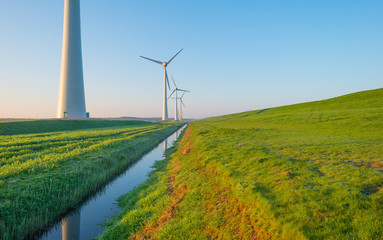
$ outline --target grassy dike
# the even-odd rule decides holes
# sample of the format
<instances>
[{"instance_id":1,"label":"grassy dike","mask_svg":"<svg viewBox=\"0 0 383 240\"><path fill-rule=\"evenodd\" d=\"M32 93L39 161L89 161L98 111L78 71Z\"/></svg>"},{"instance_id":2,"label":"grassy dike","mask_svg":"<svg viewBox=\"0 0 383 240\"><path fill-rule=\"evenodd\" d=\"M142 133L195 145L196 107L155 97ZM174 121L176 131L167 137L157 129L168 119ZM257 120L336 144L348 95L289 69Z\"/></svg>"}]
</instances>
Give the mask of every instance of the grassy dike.
<instances>
[{"instance_id":1,"label":"grassy dike","mask_svg":"<svg viewBox=\"0 0 383 240\"><path fill-rule=\"evenodd\" d=\"M120 205L125 209L108 223L108 228L98 239L213 239L382 239L383 232L383 88L343 96L327 100L236 114L196 121L191 123L177 148L146 183L120 199Z\"/></svg>"},{"instance_id":2,"label":"grassy dike","mask_svg":"<svg viewBox=\"0 0 383 240\"><path fill-rule=\"evenodd\" d=\"M27 239L38 230L43 228L69 210L75 207L92 193L125 169L133 162L179 128L183 124L170 122L162 123L131 121L75 120L44 120L40 121L5 122L0 124L0 239ZM24 129L28 134L20 134L20 129Z\"/></svg>"}]
</instances>

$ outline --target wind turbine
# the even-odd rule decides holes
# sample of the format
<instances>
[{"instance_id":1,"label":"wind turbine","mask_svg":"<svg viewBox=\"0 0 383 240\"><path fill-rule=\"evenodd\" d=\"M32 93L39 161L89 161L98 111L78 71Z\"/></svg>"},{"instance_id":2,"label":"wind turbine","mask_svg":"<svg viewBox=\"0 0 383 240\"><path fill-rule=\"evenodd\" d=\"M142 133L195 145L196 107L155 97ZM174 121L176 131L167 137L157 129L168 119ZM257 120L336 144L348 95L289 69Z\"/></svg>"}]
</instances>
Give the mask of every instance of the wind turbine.
<instances>
[{"instance_id":1,"label":"wind turbine","mask_svg":"<svg viewBox=\"0 0 383 240\"><path fill-rule=\"evenodd\" d=\"M179 118L181 122L182 120L182 104L185 108L185 105L182 99L185 93L185 91L179 99L180 99L180 111L179 109L180 113L180 117Z\"/></svg>"},{"instance_id":2,"label":"wind turbine","mask_svg":"<svg viewBox=\"0 0 383 240\"><path fill-rule=\"evenodd\" d=\"M159 64L163 66L164 68L164 90L163 107L162 120L167 120L168 118L167 98L167 94L166 83L168 86L170 91L170 86L167 73L167 69L166 68L170 63L183 49L182 49L174 55L169 61L160 61L152 59L143 56L139 56L141 57L148 60Z\"/></svg>"},{"instance_id":3,"label":"wind turbine","mask_svg":"<svg viewBox=\"0 0 383 240\"><path fill-rule=\"evenodd\" d=\"M190 91L178 88L174 80L173 75L172 77L171 75L174 86L174 89L172 93L170 94L169 99L175 92L175 116L174 120L176 121L179 120L178 107L178 106L177 102L179 98L177 96L177 92L180 91L185 92L183 93L188 92Z\"/></svg>"}]
</instances>

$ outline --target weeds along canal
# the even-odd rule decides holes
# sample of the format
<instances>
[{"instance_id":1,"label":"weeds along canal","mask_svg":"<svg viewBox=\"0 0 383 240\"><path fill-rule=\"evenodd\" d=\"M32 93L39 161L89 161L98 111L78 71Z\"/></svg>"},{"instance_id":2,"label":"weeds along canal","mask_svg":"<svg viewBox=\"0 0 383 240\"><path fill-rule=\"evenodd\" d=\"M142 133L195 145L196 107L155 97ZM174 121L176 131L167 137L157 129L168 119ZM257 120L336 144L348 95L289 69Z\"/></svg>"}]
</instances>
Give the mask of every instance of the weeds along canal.
<instances>
[{"instance_id":1,"label":"weeds along canal","mask_svg":"<svg viewBox=\"0 0 383 240\"><path fill-rule=\"evenodd\" d=\"M120 209L116 203L118 197L130 191L141 184L147 179L149 174L153 169L152 167L156 161L164 159L164 151L169 147L171 147L178 138L181 132L186 126L186 125L170 136L156 147L146 154L133 164L123 173L110 182L101 190L96 193L77 209L71 212L60 221L46 231L42 236L36 239L45 240L84 240L93 239L103 232L104 228L101 224L107 219L115 215Z\"/></svg>"}]
</instances>

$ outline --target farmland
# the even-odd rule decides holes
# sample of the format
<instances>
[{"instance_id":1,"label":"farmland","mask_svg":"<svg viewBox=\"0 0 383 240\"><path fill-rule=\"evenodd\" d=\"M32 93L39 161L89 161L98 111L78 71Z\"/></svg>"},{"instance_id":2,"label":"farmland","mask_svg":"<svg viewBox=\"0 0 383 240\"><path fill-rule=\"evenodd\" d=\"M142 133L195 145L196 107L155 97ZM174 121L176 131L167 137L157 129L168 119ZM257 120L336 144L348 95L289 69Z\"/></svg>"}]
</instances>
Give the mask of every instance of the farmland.
<instances>
[{"instance_id":1,"label":"farmland","mask_svg":"<svg viewBox=\"0 0 383 240\"><path fill-rule=\"evenodd\" d=\"M142 239L150 238L161 239L321 239L382 239L383 232L383 89L369 90L326 100L229 115L192 122L177 146L168 151L169 157L157 165L157 169L146 183L118 199L123 211L106 223L108 228L99 239L117 239L121 238Z\"/></svg>"},{"instance_id":2,"label":"farmland","mask_svg":"<svg viewBox=\"0 0 383 240\"><path fill-rule=\"evenodd\" d=\"M16 239L29 238L31 234L57 219L67 211L74 208L91 194L129 166L134 161L180 127L184 123L173 123L169 122L161 123L134 121L75 120L44 120L40 121L6 122L0 123L0 239Z\"/></svg>"}]
</instances>

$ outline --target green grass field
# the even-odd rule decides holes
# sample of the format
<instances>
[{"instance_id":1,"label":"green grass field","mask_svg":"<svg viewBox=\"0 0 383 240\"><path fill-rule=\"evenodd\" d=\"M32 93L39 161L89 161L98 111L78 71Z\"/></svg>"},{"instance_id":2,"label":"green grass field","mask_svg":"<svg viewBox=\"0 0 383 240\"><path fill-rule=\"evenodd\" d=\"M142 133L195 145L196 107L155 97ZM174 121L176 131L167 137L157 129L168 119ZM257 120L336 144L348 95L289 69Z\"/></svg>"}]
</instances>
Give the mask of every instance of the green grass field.
<instances>
[{"instance_id":1,"label":"green grass field","mask_svg":"<svg viewBox=\"0 0 383 240\"><path fill-rule=\"evenodd\" d=\"M223 116L192 122L181 141L169 158L160 164L158 169L145 184L124 196L120 200L123 211L107 223L108 227L100 239L144 239L148 238L161 239L340 239L383 239L383 88L343 96L327 100Z\"/></svg>"},{"instance_id":2,"label":"green grass field","mask_svg":"<svg viewBox=\"0 0 383 240\"><path fill-rule=\"evenodd\" d=\"M37 230L42 228L65 212L74 207L117 174L124 170L133 162L180 127L183 123L160 123L137 121L72 120L43 120L39 121L4 122L0 124L0 239L20 239L27 238Z\"/></svg>"}]
</instances>

